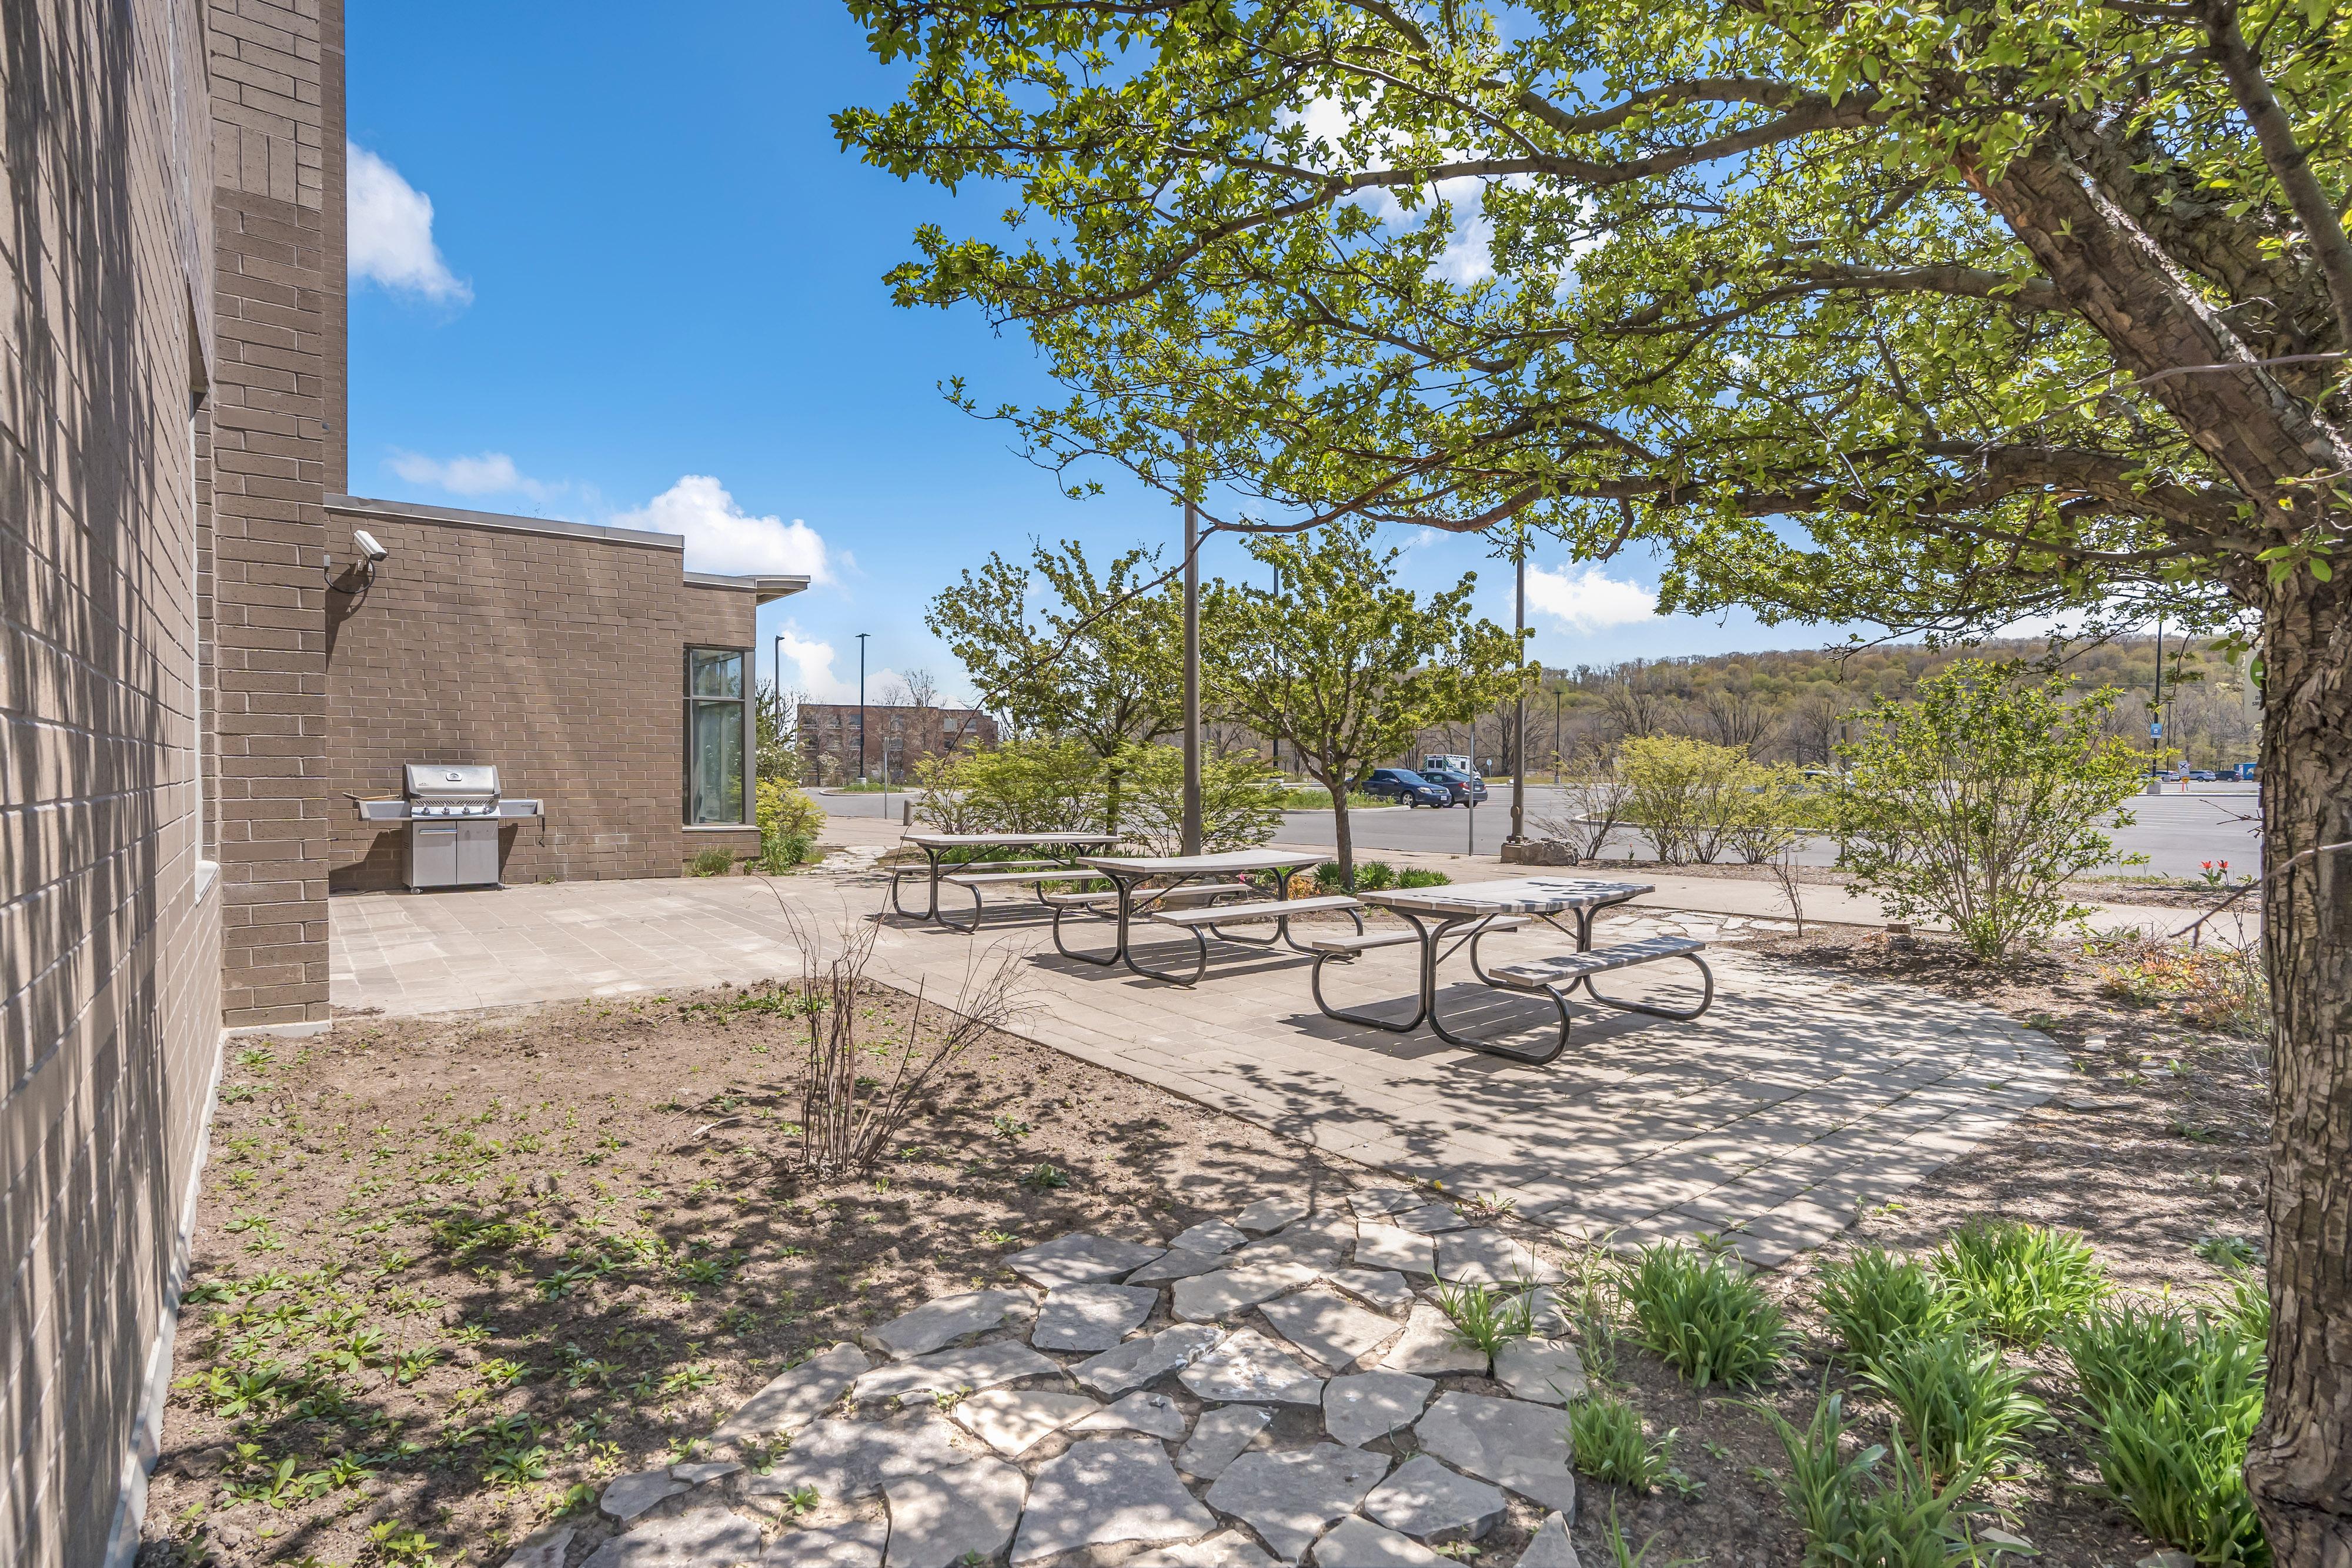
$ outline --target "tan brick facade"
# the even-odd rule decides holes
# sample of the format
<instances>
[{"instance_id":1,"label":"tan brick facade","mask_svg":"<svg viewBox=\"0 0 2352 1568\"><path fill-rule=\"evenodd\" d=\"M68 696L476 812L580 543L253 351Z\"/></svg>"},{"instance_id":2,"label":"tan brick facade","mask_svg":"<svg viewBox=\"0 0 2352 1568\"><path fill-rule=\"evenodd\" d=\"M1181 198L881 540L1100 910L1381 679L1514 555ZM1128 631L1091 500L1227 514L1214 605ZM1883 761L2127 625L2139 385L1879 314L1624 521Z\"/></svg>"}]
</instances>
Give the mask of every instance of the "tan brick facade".
<instances>
[{"instance_id":1,"label":"tan brick facade","mask_svg":"<svg viewBox=\"0 0 2352 1568\"><path fill-rule=\"evenodd\" d=\"M211 418L213 456L211 559L217 854L226 875L224 1007L230 1026L324 1021L328 1012L327 913L330 800L326 763L326 494L344 488L345 234L341 0L212 0L207 37L212 103L217 368Z\"/></svg>"},{"instance_id":2,"label":"tan brick facade","mask_svg":"<svg viewBox=\"0 0 2352 1568\"><path fill-rule=\"evenodd\" d=\"M502 869L507 882L674 876L697 852L717 846L747 857L758 850L756 828L730 832L685 827L685 650L690 645L752 649L756 605L804 581L690 576L682 570L682 539L667 536L394 503L338 498L330 512L342 568L352 528L365 528L390 553L368 582L352 563L328 607L328 768L335 809L331 882L335 892L402 886L404 831L360 823L344 796L398 797L406 762L493 763L507 794L543 800L545 817L508 824L501 831Z\"/></svg>"},{"instance_id":3,"label":"tan brick facade","mask_svg":"<svg viewBox=\"0 0 2352 1568\"><path fill-rule=\"evenodd\" d=\"M6 0L0 7L0 1563L98 1564L144 1474L128 1458L140 1414L160 1389L160 1339L177 1293L196 1163L219 1047L218 945L224 886L202 862L199 800L198 393L207 380L210 253L204 25L195 0Z\"/></svg>"}]
</instances>

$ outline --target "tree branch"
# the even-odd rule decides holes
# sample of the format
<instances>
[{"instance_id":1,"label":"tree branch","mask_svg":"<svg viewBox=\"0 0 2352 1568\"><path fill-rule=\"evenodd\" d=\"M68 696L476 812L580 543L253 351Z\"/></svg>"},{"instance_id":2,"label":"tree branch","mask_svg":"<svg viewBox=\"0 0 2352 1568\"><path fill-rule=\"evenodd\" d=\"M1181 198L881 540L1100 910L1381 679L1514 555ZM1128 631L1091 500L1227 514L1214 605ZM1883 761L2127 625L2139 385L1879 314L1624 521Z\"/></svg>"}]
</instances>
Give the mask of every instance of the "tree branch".
<instances>
[{"instance_id":1,"label":"tree branch","mask_svg":"<svg viewBox=\"0 0 2352 1568\"><path fill-rule=\"evenodd\" d=\"M2252 127L2266 162L2303 226L2327 287L2340 331L2352 332L2352 241L2348 241L2336 204L2325 192L2261 68L2259 59L2242 36L2233 0L2206 0L2204 21L2212 57L2218 62L2240 107Z\"/></svg>"}]
</instances>

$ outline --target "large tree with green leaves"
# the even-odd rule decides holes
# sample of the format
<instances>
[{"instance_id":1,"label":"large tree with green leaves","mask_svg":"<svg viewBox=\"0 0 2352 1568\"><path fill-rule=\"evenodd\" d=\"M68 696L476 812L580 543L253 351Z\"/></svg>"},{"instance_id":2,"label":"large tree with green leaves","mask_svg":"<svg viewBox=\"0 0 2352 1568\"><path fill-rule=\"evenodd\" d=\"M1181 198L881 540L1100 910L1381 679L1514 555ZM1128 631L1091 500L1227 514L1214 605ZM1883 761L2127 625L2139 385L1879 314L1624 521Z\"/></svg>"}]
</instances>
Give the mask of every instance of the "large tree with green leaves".
<instances>
[{"instance_id":1,"label":"large tree with green leaves","mask_svg":"<svg viewBox=\"0 0 2352 1568\"><path fill-rule=\"evenodd\" d=\"M1119 753L1129 742L1146 742L1178 727L1181 721L1181 604L1153 570L1158 552L1141 547L1122 553L1098 572L1077 542L1066 540L1057 550L1035 541L1025 568L992 551L986 562L933 598L925 620L970 673L986 706L1002 711L1018 732L1079 738L1102 758L1108 773L1108 824L1115 831L1120 817Z\"/></svg>"},{"instance_id":2,"label":"large tree with green leaves","mask_svg":"<svg viewBox=\"0 0 2352 1568\"><path fill-rule=\"evenodd\" d=\"M1251 540L1248 550L1261 564L1276 568L1276 589L1213 582L1204 594L1202 615L1204 698L1215 710L1291 744L1306 771L1328 790L1334 808L1337 856L1346 885L1353 886L1352 841L1347 801L1349 785L1368 768L1396 757L1426 726L1463 720L1504 700L1538 673L1522 663L1515 633L1471 613L1475 573L1465 574L1453 588L1423 598L1395 580L1394 563L1402 551L1376 548L1373 524L1360 520L1330 525L1311 534L1264 536Z\"/></svg>"},{"instance_id":3,"label":"large tree with green leaves","mask_svg":"<svg viewBox=\"0 0 2352 1568\"><path fill-rule=\"evenodd\" d=\"M1452 0L849 0L878 55L910 72L898 103L837 117L841 138L878 167L951 186L993 183L1011 197L1002 228L966 238L927 227L892 283L908 303L968 302L1029 332L1070 394L1055 406L1008 410L1044 463L1105 457L1172 493L1239 497L1218 524L1287 528L1349 516L1477 531L1514 518L1595 559L1637 541L1671 554L1662 604L1966 634L2038 612L2244 630L2263 657L2267 944L2277 1022L2271 1203L2271 1398L2248 1474L2283 1563L2352 1562L2352 600L2332 569L2347 536L2352 252L2341 217L2352 162L2352 9L2323 0L1533 0L1496 17Z\"/></svg>"}]
</instances>

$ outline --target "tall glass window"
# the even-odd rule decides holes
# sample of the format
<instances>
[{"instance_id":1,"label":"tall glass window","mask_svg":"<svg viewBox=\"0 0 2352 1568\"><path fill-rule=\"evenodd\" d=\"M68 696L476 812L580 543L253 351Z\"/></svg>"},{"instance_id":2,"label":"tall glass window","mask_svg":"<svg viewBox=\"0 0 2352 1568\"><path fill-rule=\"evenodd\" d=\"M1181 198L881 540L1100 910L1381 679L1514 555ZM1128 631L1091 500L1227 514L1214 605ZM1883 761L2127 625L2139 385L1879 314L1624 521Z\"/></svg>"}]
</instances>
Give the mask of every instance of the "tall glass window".
<instances>
[{"instance_id":1,"label":"tall glass window","mask_svg":"<svg viewBox=\"0 0 2352 1568\"><path fill-rule=\"evenodd\" d=\"M690 825L746 823L746 765L749 753L745 671L747 650L690 647L687 652L687 782L686 821Z\"/></svg>"}]
</instances>

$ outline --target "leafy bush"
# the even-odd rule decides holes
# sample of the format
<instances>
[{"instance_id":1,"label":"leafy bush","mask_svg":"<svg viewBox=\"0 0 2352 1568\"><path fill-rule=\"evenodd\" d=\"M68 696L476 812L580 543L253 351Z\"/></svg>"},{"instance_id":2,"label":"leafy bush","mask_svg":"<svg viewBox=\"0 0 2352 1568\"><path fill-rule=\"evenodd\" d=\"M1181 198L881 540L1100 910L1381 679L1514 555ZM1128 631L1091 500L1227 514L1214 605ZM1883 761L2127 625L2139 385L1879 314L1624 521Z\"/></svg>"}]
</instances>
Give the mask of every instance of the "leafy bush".
<instances>
[{"instance_id":1,"label":"leafy bush","mask_svg":"<svg viewBox=\"0 0 2352 1568\"><path fill-rule=\"evenodd\" d=\"M1318 892L1328 893L1339 891L1343 885L1343 871L1337 861L1326 861L1314 867L1313 878Z\"/></svg>"},{"instance_id":2,"label":"leafy bush","mask_svg":"<svg viewBox=\"0 0 2352 1568\"><path fill-rule=\"evenodd\" d=\"M1004 742L993 748L925 759L918 766L917 815L940 831L1020 832L1103 830L1108 810L1107 778L1102 759L1083 743L1073 740L1034 739Z\"/></svg>"},{"instance_id":3,"label":"leafy bush","mask_svg":"<svg viewBox=\"0 0 2352 1568\"><path fill-rule=\"evenodd\" d=\"M1902 1441L1848 1451L1842 1395L1832 1393L1819 1401L1806 1430L1801 1434L1768 1406L1758 1412L1777 1434L1790 1460L1790 1475L1781 1483L1805 1536L1804 1568L1944 1568L1955 1560L1983 1561L1983 1552L1972 1548L1971 1520L1990 1511L1965 1499L1979 1473L1964 1471L1938 1490Z\"/></svg>"},{"instance_id":4,"label":"leafy bush","mask_svg":"<svg viewBox=\"0 0 2352 1568\"><path fill-rule=\"evenodd\" d=\"M1597 1479L1626 1486L1636 1492L1647 1493L1672 1472L1671 1449L1676 1432L1669 1431L1654 1447L1647 1441L1640 1414L1626 1401L1608 1392L1599 1392L1570 1403L1568 1413L1571 1454L1576 1469Z\"/></svg>"},{"instance_id":5,"label":"leafy bush","mask_svg":"<svg viewBox=\"0 0 2352 1568\"><path fill-rule=\"evenodd\" d=\"M1280 777L1252 750L1223 758L1202 757L1201 764L1202 849L1211 852L1251 847L1267 842L1281 824L1281 798L1266 787ZM1174 854L1181 850L1182 821L1182 755L1181 747L1164 745L1141 746L1129 744L1114 758L1123 776L1125 798L1118 826L1123 833L1149 853Z\"/></svg>"},{"instance_id":6,"label":"leafy bush","mask_svg":"<svg viewBox=\"0 0 2352 1568\"><path fill-rule=\"evenodd\" d=\"M2258 949L2221 944L2195 947L2168 944L2136 930L2100 939L2095 949L2104 958L2097 970L2103 992L2122 1001L2175 1010L2192 1023L2255 1038L2266 1038L2272 1023L2268 981Z\"/></svg>"},{"instance_id":7,"label":"leafy bush","mask_svg":"<svg viewBox=\"0 0 2352 1568\"><path fill-rule=\"evenodd\" d=\"M2105 1484L2152 1538L2189 1552L2200 1563L2264 1568L2273 1559L2242 1474L2249 1441L2263 1407L2264 1375L2263 1343L2248 1336L2242 1317L2188 1317L2170 1310L2144 1311L2127 1307L2094 1313L2059 1334L2097 1441L2097 1460Z\"/></svg>"},{"instance_id":8,"label":"leafy bush","mask_svg":"<svg viewBox=\"0 0 2352 1568\"><path fill-rule=\"evenodd\" d=\"M1713 863L1721 854L1729 832L1746 812L1745 792L1758 768L1743 747L1717 746L1685 737L1654 736L1627 738L1621 747L1621 767L1628 789L1623 815L1651 841L1655 859L1671 863Z\"/></svg>"},{"instance_id":9,"label":"leafy bush","mask_svg":"<svg viewBox=\"0 0 2352 1568\"><path fill-rule=\"evenodd\" d=\"M1922 1263L1872 1247L1845 1261L1822 1268L1817 1303L1858 1368L1871 1367L1896 1341L1932 1336L1950 1327L1954 1315L1950 1300L1942 1293L1937 1281Z\"/></svg>"},{"instance_id":10,"label":"leafy bush","mask_svg":"<svg viewBox=\"0 0 2352 1568\"><path fill-rule=\"evenodd\" d=\"M688 865L688 874L698 877L708 877L727 874L733 867L733 857L731 852L722 847L710 847L700 851L692 857Z\"/></svg>"},{"instance_id":11,"label":"leafy bush","mask_svg":"<svg viewBox=\"0 0 2352 1568\"><path fill-rule=\"evenodd\" d=\"M1400 888L1408 889L1449 885L1451 879L1446 873L1433 870L1408 868L1399 873L1397 884Z\"/></svg>"},{"instance_id":12,"label":"leafy bush","mask_svg":"<svg viewBox=\"0 0 2352 1568\"><path fill-rule=\"evenodd\" d=\"M1435 1302L1452 1322L1454 1336L1463 1345L1480 1350L1491 1357L1507 1340L1528 1337L1533 1333L1531 1293L1474 1283L1440 1285Z\"/></svg>"},{"instance_id":13,"label":"leafy bush","mask_svg":"<svg viewBox=\"0 0 2352 1568\"><path fill-rule=\"evenodd\" d=\"M1944 1482L1965 1473L1989 1470L2024 1447L2024 1433L2048 1424L2047 1411L2039 1401L2022 1391L2029 1374L2007 1364L1997 1349L1956 1330L1938 1334L1893 1337L1863 1373L1864 1381L1894 1406L1899 1426L1932 1480Z\"/></svg>"},{"instance_id":14,"label":"leafy bush","mask_svg":"<svg viewBox=\"0 0 2352 1568\"><path fill-rule=\"evenodd\" d=\"M1397 883L1397 873L1394 868L1387 862L1379 861L1366 861L1357 863L1355 891L1381 891L1394 887Z\"/></svg>"},{"instance_id":15,"label":"leafy bush","mask_svg":"<svg viewBox=\"0 0 2352 1568\"><path fill-rule=\"evenodd\" d=\"M761 834L760 867L770 873L781 873L807 860L824 824L822 808L797 788L784 779L761 777L756 784L756 817Z\"/></svg>"},{"instance_id":16,"label":"leafy bush","mask_svg":"<svg viewBox=\"0 0 2352 1568\"><path fill-rule=\"evenodd\" d=\"M1633 1314L1638 1342L1665 1360L1697 1387L1718 1382L1733 1386L1751 1385L1762 1380L1779 1359L1789 1333L1781 1312L1737 1263L1677 1244L1655 1243L1644 1248L1622 1273L1622 1291Z\"/></svg>"},{"instance_id":17,"label":"leafy bush","mask_svg":"<svg viewBox=\"0 0 2352 1568\"><path fill-rule=\"evenodd\" d=\"M2104 1300L2109 1287L2089 1245L2080 1236L2014 1221L1972 1221L1951 1233L1934 1254L1934 1264L1963 1323L2012 1344L2031 1348Z\"/></svg>"},{"instance_id":18,"label":"leafy bush","mask_svg":"<svg viewBox=\"0 0 2352 1568\"><path fill-rule=\"evenodd\" d=\"M1837 748L1849 768L1830 796L1842 866L1853 873L1855 890L1877 894L1895 919L1942 919L1981 957L1997 957L2087 912L2060 896L2063 883L2109 860L2114 847L2099 826L2142 786L2145 758L2104 727L2117 694L2106 687L2072 705L2062 701L2070 681L2056 676L2038 686L2018 685L2005 669L1981 660L1963 660L1919 684L1916 703L1882 705L1863 716L1864 738Z\"/></svg>"}]
</instances>

